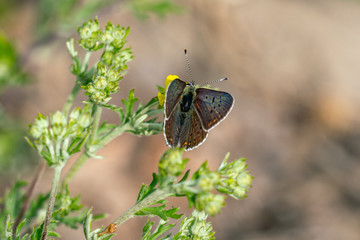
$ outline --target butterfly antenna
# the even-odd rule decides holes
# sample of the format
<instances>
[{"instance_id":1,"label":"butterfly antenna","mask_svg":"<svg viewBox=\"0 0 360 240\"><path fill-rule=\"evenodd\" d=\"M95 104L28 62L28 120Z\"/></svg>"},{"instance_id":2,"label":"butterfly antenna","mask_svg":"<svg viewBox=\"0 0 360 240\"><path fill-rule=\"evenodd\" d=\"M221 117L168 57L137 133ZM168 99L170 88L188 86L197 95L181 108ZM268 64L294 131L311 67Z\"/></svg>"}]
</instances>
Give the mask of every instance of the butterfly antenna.
<instances>
[{"instance_id":1,"label":"butterfly antenna","mask_svg":"<svg viewBox=\"0 0 360 240\"><path fill-rule=\"evenodd\" d=\"M226 78L222 78L217 80L211 81L201 85L202 86L208 85L213 83L220 82L221 82L229 79L225 77Z\"/></svg>"},{"instance_id":2,"label":"butterfly antenna","mask_svg":"<svg viewBox=\"0 0 360 240\"><path fill-rule=\"evenodd\" d=\"M193 78L192 77L192 73L188 57L187 53L187 49L185 47L184 52L186 61L189 72L191 82L190 80L191 85L192 84L194 84Z\"/></svg>"}]
</instances>

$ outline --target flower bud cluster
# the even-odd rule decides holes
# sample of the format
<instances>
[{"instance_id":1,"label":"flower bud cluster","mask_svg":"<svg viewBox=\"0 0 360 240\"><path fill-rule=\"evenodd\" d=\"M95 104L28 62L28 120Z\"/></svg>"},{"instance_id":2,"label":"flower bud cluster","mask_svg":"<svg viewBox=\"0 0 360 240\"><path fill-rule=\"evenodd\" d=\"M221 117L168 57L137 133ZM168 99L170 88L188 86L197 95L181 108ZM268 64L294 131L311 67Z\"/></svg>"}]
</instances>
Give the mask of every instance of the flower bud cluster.
<instances>
[{"instance_id":1,"label":"flower bud cluster","mask_svg":"<svg viewBox=\"0 0 360 240\"><path fill-rule=\"evenodd\" d=\"M29 125L29 135L34 139L31 143L46 160L48 160L50 165L56 163L55 152L62 152L62 160L69 158L68 157L67 150L72 138L84 138L86 135L86 130L90 125L92 121L90 110L90 105L86 105L83 109L75 108L70 114L68 120L63 112L58 111L49 117L39 114L34 123ZM65 147L60 150L59 147Z\"/></svg>"},{"instance_id":2,"label":"flower bud cluster","mask_svg":"<svg viewBox=\"0 0 360 240\"><path fill-rule=\"evenodd\" d=\"M123 76L113 67L109 69L106 66L99 62L97 66L97 73L93 77L91 82L84 86L82 86L86 91L86 95L90 96L90 101L96 104L105 104L109 102L111 98L111 94L118 92L120 90L119 86L119 82Z\"/></svg>"},{"instance_id":3,"label":"flower bud cluster","mask_svg":"<svg viewBox=\"0 0 360 240\"><path fill-rule=\"evenodd\" d=\"M81 39L80 39L79 43L81 47L88 51L96 51L104 47L104 51L101 57L101 61L108 66L112 66L123 71L127 70L127 63L133 59L131 48L124 48L126 42L126 38L130 32L130 28L121 27L119 24L115 26L109 22L106 27L104 31L100 31L100 25L97 19L93 20L90 20L77 29Z\"/></svg>"},{"instance_id":4,"label":"flower bud cluster","mask_svg":"<svg viewBox=\"0 0 360 240\"><path fill-rule=\"evenodd\" d=\"M219 213L222 207L225 206L225 199L227 194L237 199L245 198L248 191L251 185L252 177L246 169L245 159L239 159L227 164L226 161L227 157L218 170L212 171L208 168L206 162L201 166L199 170L195 172L190 183L190 188L188 184L184 186L178 192L187 196L198 211L203 211L212 216ZM213 193L215 189L220 193Z\"/></svg>"},{"instance_id":5,"label":"flower bud cluster","mask_svg":"<svg viewBox=\"0 0 360 240\"><path fill-rule=\"evenodd\" d=\"M120 69L125 70L127 69L127 62L131 61L133 58L132 52L130 48L124 48L126 41L126 39L131 29L122 27L119 25L115 26L109 22L104 30L101 35L100 39L105 45L105 50L101 58L102 62L109 66L115 66Z\"/></svg>"},{"instance_id":6,"label":"flower bud cluster","mask_svg":"<svg viewBox=\"0 0 360 240\"><path fill-rule=\"evenodd\" d=\"M81 27L78 28L78 32L80 36L81 40L79 42L80 46L86 50L89 51L96 51L102 48L104 44L100 41L101 32L100 27L100 25L96 17L95 20L88 20L90 21L84 23Z\"/></svg>"},{"instance_id":7,"label":"flower bud cluster","mask_svg":"<svg viewBox=\"0 0 360 240\"><path fill-rule=\"evenodd\" d=\"M228 164L224 161L218 172L221 176L220 180L217 185L216 188L218 191L229 195L237 199L242 199L248 196L245 194L248 192L253 178L247 170L247 165L244 159L239 159Z\"/></svg>"},{"instance_id":8,"label":"flower bud cluster","mask_svg":"<svg viewBox=\"0 0 360 240\"><path fill-rule=\"evenodd\" d=\"M178 148L174 148L176 149L170 149L165 152L161 158L158 165L159 171L161 175L166 176L180 176L183 171L185 168L185 164L187 163L188 159L183 159L182 156L183 150Z\"/></svg>"},{"instance_id":9,"label":"flower bud cluster","mask_svg":"<svg viewBox=\"0 0 360 240\"><path fill-rule=\"evenodd\" d=\"M185 217L182 222L179 231L174 237L175 240L186 240L190 239L195 240L211 240L215 239L212 225L208 222L206 222L207 215L205 212L201 211L201 212L194 210L191 216L189 217Z\"/></svg>"}]
</instances>

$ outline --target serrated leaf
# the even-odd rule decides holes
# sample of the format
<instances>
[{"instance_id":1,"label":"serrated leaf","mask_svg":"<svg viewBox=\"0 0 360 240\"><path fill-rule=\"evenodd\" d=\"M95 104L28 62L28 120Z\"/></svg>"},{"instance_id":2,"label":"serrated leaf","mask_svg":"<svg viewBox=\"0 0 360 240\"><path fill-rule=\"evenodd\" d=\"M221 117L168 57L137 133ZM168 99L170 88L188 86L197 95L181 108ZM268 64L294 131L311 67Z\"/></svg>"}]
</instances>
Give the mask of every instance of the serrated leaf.
<instances>
[{"instance_id":1,"label":"serrated leaf","mask_svg":"<svg viewBox=\"0 0 360 240\"><path fill-rule=\"evenodd\" d=\"M167 224L169 225L164 224L162 225L160 225L153 234L150 238L149 240L155 240L157 239L166 232L173 228L176 224ZM164 239L170 236L170 234L168 235L161 239Z\"/></svg>"},{"instance_id":2,"label":"serrated leaf","mask_svg":"<svg viewBox=\"0 0 360 240\"><path fill-rule=\"evenodd\" d=\"M138 98L135 98L134 94L135 90L136 89L131 89L129 92L128 96L128 100L126 101L127 100L122 100L123 103L125 107L125 111L126 117L127 118L131 115L132 111L133 108L136 101L138 101Z\"/></svg>"},{"instance_id":3,"label":"serrated leaf","mask_svg":"<svg viewBox=\"0 0 360 240\"><path fill-rule=\"evenodd\" d=\"M153 173L152 175L153 177L152 181L149 185L149 189L154 189L155 187L158 183L158 178L157 174Z\"/></svg>"},{"instance_id":4,"label":"serrated leaf","mask_svg":"<svg viewBox=\"0 0 360 240\"><path fill-rule=\"evenodd\" d=\"M156 174L154 173L153 172L153 177L152 182L148 185L143 184L140 189L139 192L137 199L137 203L141 201L147 197L149 195L155 191L155 188L158 182L158 178Z\"/></svg>"},{"instance_id":5,"label":"serrated leaf","mask_svg":"<svg viewBox=\"0 0 360 240\"><path fill-rule=\"evenodd\" d=\"M146 216L158 216L165 221L169 218L178 219L183 215L179 214L176 214L176 212L180 209L178 208L173 208L166 210L163 209L167 206L164 204L159 206L153 207L148 207L144 208L136 213L135 214L135 215ZM162 200L165 201L167 200Z\"/></svg>"},{"instance_id":6,"label":"serrated leaf","mask_svg":"<svg viewBox=\"0 0 360 240\"><path fill-rule=\"evenodd\" d=\"M159 239L161 235L165 234L168 231L176 225L177 224L168 224L168 221L166 221L160 220L155 230L151 234L151 230L154 224L154 222L152 222L149 220L148 220L143 229L142 240L152 240ZM170 237L171 234L169 234L165 236L160 239L165 239L169 237Z\"/></svg>"},{"instance_id":7,"label":"serrated leaf","mask_svg":"<svg viewBox=\"0 0 360 240\"><path fill-rule=\"evenodd\" d=\"M146 184L142 184L142 185L140 189L138 195L136 203L137 201L137 203L142 200L147 192L148 186Z\"/></svg>"}]
</instances>

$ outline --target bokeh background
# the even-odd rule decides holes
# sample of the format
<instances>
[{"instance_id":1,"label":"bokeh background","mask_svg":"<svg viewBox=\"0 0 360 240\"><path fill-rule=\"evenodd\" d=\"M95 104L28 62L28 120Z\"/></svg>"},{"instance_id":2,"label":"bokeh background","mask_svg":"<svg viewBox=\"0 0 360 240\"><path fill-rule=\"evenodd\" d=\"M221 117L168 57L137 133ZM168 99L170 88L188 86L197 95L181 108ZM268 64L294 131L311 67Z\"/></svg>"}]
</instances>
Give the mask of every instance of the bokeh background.
<instances>
[{"instance_id":1,"label":"bokeh background","mask_svg":"<svg viewBox=\"0 0 360 240\"><path fill-rule=\"evenodd\" d=\"M213 224L217 239L271 240L275 239L360 240L360 18L360 1L342 0L187 0L176 3L182 6L165 16L151 14L145 19L139 19L120 1L106 1L87 13L64 8L56 14L60 1L32 1L0 1L0 26L2 37L10 39L19 57L19 65L29 80L25 81L21 72L14 85L2 89L0 93L1 113L0 136L1 169L0 186L1 196L17 177L30 180L38 165L37 156L25 145L22 135L38 113L48 114L61 109L73 86L74 78L69 71L71 60L66 51L65 42L68 37L77 37L75 28L90 17L97 15L103 27L107 21L132 28L127 42L133 49L136 58L129 65L129 73L120 84L122 91L111 101L117 105L132 87L142 102L146 102L157 93L156 84L161 85L168 74L175 74L187 81L189 76L182 51L187 47L195 82L199 84L227 76L230 80L212 85L230 93L235 97L235 106L226 120L211 132L206 142L200 147L184 155L190 159L189 167L194 170L206 159L215 170L227 152L231 152L231 159L246 157L250 171L255 178L247 199L238 201L229 198L220 215L209 219ZM85 205L93 207L95 213L108 213L108 218L94 225L107 224L133 205L141 184L151 182L151 173L156 171L157 162L166 147L163 136L138 137L125 133L102 150L103 160L90 160L71 183L70 190L73 195L81 194ZM144 219L136 218L117 229L118 239L140 239ZM62 239L83 239L81 230L59 228ZM50 187L52 171L47 169L36 192L46 192ZM171 204L182 205L182 212L189 212L185 199L171 199ZM116 123L118 117L110 112L105 112L104 120ZM95 1L82 1L78 8ZM78 105L86 98L79 96Z\"/></svg>"}]
</instances>

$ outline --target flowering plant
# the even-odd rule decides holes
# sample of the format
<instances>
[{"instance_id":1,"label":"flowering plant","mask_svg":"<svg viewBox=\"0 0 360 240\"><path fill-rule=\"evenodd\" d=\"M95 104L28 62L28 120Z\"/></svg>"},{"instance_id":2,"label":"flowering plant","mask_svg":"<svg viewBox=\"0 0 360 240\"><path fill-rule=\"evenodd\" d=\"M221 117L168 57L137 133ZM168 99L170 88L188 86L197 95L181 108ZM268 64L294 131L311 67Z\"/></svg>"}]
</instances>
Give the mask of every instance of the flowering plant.
<instances>
[{"instance_id":1,"label":"flowering plant","mask_svg":"<svg viewBox=\"0 0 360 240\"><path fill-rule=\"evenodd\" d=\"M4 198L4 207L0 217L0 221L4 223L0 232L5 239L45 239L49 236L58 237L56 227L62 223L69 227L76 228L82 224L86 240L111 239L116 232L116 228L131 218L137 216L146 216L150 218L157 216L161 219L154 229L154 221L149 220L143 228L142 239L146 240L161 239L183 240L188 239L215 239L212 224L206 221L208 216L218 215L225 204L226 195L239 200L245 198L251 184L252 178L248 171L244 158L228 162L229 154L227 154L217 170L210 170L205 162L190 177L190 170L186 170L186 164L189 160L183 158L183 149L176 148L167 150L160 158L158 165L158 172L153 174L153 182L141 186L135 205L105 227L96 229L91 228L92 221L102 216L93 216L91 209L82 206L80 196L72 197L68 189L68 185L79 170L90 158L101 158L96 153L109 142L125 132L149 136L163 132L163 123L157 119L162 115L166 89L172 80L179 78L175 75L169 75L166 79L164 87L158 86L159 94L144 105L140 104L135 109L135 103L139 100L135 96L134 90L130 91L127 99L123 99L121 107L109 104L114 94L120 91L119 84L126 74L128 64L133 58L131 47L126 46L126 39L131 29L108 23L103 31L98 20L94 19L84 23L78 30L80 38L79 44L86 52L84 58L79 58L74 39L67 40L67 49L73 61L71 71L76 77L74 87L62 110L48 116L40 114L29 127L28 142L54 171L52 186L48 194L31 199L31 194L42 168L40 167L28 192L23 193L24 182L17 182ZM186 197L190 208L194 209L190 216L184 217L176 206L168 208L166 198L171 197ZM102 108L108 108L118 114L119 118L118 124L101 123ZM87 99L82 107L73 108L74 98L83 88ZM68 160L77 152L81 152L75 163L61 180L60 176ZM182 219L179 231L172 235L169 231L176 224L169 224L169 219ZM101 51L101 57L93 66L89 67L90 56L96 51Z\"/></svg>"}]
</instances>

